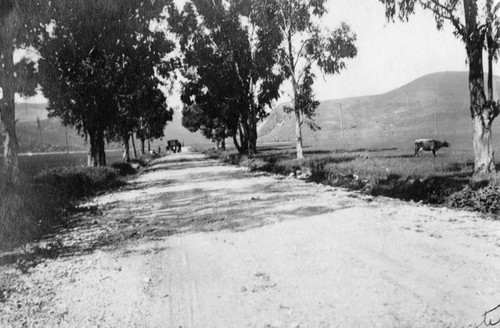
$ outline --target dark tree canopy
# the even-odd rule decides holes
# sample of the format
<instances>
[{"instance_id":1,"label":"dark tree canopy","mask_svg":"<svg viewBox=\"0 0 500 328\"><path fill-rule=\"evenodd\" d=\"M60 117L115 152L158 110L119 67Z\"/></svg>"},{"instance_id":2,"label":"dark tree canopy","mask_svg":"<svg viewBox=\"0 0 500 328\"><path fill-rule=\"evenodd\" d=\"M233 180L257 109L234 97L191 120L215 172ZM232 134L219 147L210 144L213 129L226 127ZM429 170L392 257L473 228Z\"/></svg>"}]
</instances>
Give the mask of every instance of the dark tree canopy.
<instances>
[{"instance_id":1,"label":"dark tree canopy","mask_svg":"<svg viewBox=\"0 0 500 328\"><path fill-rule=\"evenodd\" d=\"M64 123L74 126L86 137L89 145L89 165L105 165L104 141L119 137L124 139L133 132L137 132L141 122L143 130L147 119L162 119L156 123L165 124L171 115L164 102L165 98L159 89L160 81L155 75L155 69L160 65L165 54L173 50L173 42L165 40L165 36L161 33L150 29L150 21L160 16L163 7L160 1L139 2L132 0L85 0L61 1L53 2L50 13L51 20L47 22L52 28L46 30L38 48L42 57L40 64L43 92L49 100L49 115L60 117ZM143 135L149 136L160 135L156 127ZM156 106L147 109L148 113L144 113L144 98L148 98L147 104ZM158 111L158 115L152 115L149 111Z\"/></svg>"},{"instance_id":2,"label":"dark tree canopy","mask_svg":"<svg viewBox=\"0 0 500 328\"><path fill-rule=\"evenodd\" d=\"M168 20L171 31L179 36L179 44L187 69L182 73L188 82L183 83L182 100L188 106L196 106L184 110L190 117L184 121L190 129L199 128L207 138L214 139L232 136L236 146L241 153L256 152L257 131L256 126L258 121L267 115L265 110L279 95L279 87L282 81L282 73L275 69L278 58L277 48L281 40L280 35L264 19L262 13L262 1L252 1L232 0L227 2L215 1L194 0L185 4L183 11L178 11L173 2L168 5ZM193 120L198 117L203 121L196 124Z\"/></svg>"}]
</instances>

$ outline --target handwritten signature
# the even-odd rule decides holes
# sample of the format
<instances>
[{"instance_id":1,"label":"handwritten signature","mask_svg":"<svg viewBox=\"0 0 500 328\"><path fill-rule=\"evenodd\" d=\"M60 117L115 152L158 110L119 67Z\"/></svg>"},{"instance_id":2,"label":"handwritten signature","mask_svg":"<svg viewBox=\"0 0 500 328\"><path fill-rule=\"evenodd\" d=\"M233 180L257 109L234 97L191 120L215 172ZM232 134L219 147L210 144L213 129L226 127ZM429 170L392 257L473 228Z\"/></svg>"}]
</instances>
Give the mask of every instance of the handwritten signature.
<instances>
[{"instance_id":1,"label":"handwritten signature","mask_svg":"<svg viewBox=\"0 0 500 328\"><path fill-rule=\"evenodd\" d=\"M487 311L483 314L483 321L478 325L474 328L478 328L484 325L486 327L496 326L496 325L500 324L500 304L495 307Z\"/></svg>"}]
</instances>

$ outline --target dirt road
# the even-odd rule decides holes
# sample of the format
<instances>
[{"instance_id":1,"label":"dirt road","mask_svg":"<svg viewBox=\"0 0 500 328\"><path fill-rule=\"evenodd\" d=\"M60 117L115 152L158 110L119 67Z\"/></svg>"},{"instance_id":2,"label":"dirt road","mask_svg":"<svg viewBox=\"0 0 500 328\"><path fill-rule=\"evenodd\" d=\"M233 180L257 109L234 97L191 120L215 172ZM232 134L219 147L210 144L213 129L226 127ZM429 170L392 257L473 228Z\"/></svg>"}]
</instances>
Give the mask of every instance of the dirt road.
<instances>
[{"instance_id":1,"label":"dirt road","mask_svg":"<svg viewBox=\"0 0 500 328\"><path fill-rule=\"evenodd\" d=\"M0 327L334 327L473 327L481 323L483 313L500 303L500 222L485 220L476 214L424 206L381 198L369 198L356 193L277 176L250 173L244 168L223 165L204 159L202 155L189 152L162 157L121 190L97 197L82 207L82 212L75 215L74 225L45 242L46 249L57 246L59 256L45 259L35 267L27 268L28 274L19 275L19 266L12 265L4 269L3 277L9 277L14 285L0 304ZM490 314L491 318L500 319L499 310Z\"/></svg>"}]
</instances>

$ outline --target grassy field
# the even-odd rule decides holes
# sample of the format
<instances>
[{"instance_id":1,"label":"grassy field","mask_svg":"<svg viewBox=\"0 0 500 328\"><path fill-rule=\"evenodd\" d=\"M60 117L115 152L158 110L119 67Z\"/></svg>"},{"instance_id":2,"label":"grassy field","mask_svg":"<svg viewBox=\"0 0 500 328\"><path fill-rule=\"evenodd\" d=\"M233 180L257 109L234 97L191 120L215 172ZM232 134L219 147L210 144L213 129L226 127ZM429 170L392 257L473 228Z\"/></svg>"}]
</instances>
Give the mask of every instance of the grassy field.
<instances>
[{"instance_id":1,"label":"grassy field","mask_svg":"<svg viewBox=\"0 0 500 328\"><path fill-rule=\"evenodd\" d=\"M500 213L500 188L495 181L475 181L471 179L473 171L473 155L469 143L469 135L448 135L447 140L451 141L452 147L440 149L435 157L429 152L424 152L421 157L414 157L414 135L394 136L366 138L352 138L348 140L336 139L328 143L322 142L305 142L305 159L296 160L295 144L289 142L273 143L261 143L258 148L258 153L251 156L241 156L232 148L225 152L208 151L209 156L222 160L223 162L247 166L252 170L295 176L310 181L356 190L375 196L385 196L402 199L469 209L493 214ZM500 169L499 161L496 167Z\"/></svg>"},{"instance_id":2,"label":"grassy field","mask_svg":"<svg viewBox=\"0 0 500 328\"><path fill-rule=\"evenodd\" d=\"M87 152L75 152L70 154L62 153L36 153L32 155L21 154L19 157L19 161L20 171L27 176L34 176L40 172L47 169L62 167L80 167L86 165L87 157ZM122 151L108 150L106 153L107 162L110 164L114 162L121 161ZM2 164L2 157L0 157L0 167Z\"/></svg>"}]
</instances>

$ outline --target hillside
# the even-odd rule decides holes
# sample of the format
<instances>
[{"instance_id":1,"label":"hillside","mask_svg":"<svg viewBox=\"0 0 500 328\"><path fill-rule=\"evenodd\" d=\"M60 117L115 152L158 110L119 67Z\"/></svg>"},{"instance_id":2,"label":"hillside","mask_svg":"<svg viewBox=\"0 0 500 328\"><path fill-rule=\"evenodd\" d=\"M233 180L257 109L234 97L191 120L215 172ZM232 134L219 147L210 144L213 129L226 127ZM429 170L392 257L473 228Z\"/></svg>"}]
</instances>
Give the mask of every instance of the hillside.
<instances>
[{"instance_id":1,"label":"hillside","mask_svg":"<svg viewBox=\"0 0 500 328\"><path fill-rule=\"evenodd\" d=\"M444 72L426 75L392 91L378 95L322 101L314 121L320 125L321 130L314 132L304 125L303 136L305 145L314 143L327 146L352 145L367 147L377 144L386 144L387 139L395 139L396 145L399 141L407 143L411 139L417 137L429 137L446 138L459 143L465 148L467 141L462 140L471 136L471 124L469 107L468 72ZM259 142L263 143L272 142L293 141L295 132L294 125L294 118L291 114L283 113L283 104L275 108L261 129ZM341 107L342 109L344 140L341 140Z\"/></svg>"},{"instance_id":2,"label":"hillside","mask_svg":"<svg viewBox=\"0 0 500 328\"><path fill-rule=\"evenodd\" d=\"M39 118L42 129L42 138L45 151L64 151L66 148L66 129L60 122L59 118L48 118L46 107L47 103L16 103L17 133L21 152L39 152L42 148L42 143L37 123L37 118ZM207 140L200 133L191 133L182 126L182 115L179 110L174 113L173 121L168 123L165 129L165 137L161 140L154 140L151 146L157 149L159 145L164 151L167 139L178 139L186 145L212 145L211 141ZM85 143L83 138L79 135L75 129L67 128L69 150L85 150ZM108 145L109 148L121 148L120 143L114 142Z\"/></svg>"}]
</instances>

